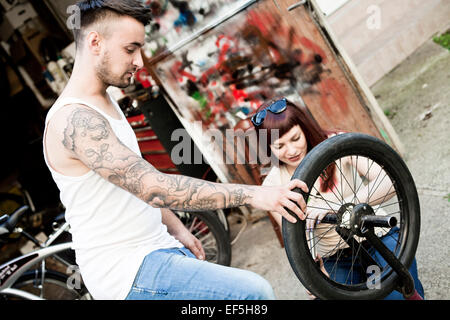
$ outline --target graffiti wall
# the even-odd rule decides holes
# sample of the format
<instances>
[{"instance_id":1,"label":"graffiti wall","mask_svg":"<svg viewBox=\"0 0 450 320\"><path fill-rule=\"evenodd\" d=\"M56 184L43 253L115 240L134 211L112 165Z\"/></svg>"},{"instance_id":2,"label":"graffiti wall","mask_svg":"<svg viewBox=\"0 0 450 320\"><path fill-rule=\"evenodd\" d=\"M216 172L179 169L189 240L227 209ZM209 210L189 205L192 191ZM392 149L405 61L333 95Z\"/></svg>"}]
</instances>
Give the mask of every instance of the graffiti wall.
<instances>
[{"instance_id":1,"label":"graffiti wall","mask_svg":"<svg viewBox=\"0 0 450 320\"><path fill-rule=\"evenodd\" d=\"M348 82L330 50L309 16L283 14L273 1L258 1L257 3L240 12L207 33L190 42L153 66L153 70L183 117L188 121L201 121L204 131L212 128L222 130L232 129L250 117L262 102L276 96L284 96L298 104L305 104L324 128L364 132L377 135L377 130L358 96Z\"/></svg>"},{"instance_id":2,"label":"graffiti wall","mask_svg":"<svg viewBox=\"0 0 450 320\"><path fill-rule=\"evenodd\" d=\"M324 66L325 55L311 40L297 36L292 28L276 20L274 15L267 11L250 9L234 17L203 38L191 43L157 66L157 73L177 102L187 107L184 116L194 119L201 119L205 125L223 128L232 128L239 120L244 119L255 110L263 101L277 95L289 96L300 103L302 93L324 90L337 84L327 82L320 86L314 86L320 83L322 74L328 72ZM344 113L347 107L344 100L341 106Z\"/></svg>"}]
</instances>

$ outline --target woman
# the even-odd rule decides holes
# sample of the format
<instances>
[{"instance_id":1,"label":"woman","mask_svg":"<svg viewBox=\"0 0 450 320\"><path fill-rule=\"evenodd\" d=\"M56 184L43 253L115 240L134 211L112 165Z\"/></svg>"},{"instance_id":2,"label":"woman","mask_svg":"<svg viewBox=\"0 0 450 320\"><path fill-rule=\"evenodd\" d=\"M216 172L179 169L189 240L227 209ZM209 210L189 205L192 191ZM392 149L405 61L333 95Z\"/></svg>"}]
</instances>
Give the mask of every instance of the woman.
<instances>
[{"instance_id":1,"label":"woman","mask_svg":"<svg viewBox=\"0 0 450 320\"><path fill-rule=\"evenodd\" d=\"M366 272L361 266L359 271L355 269L355 263L352 259L351 250L348 245L336 231L332 225L320 222L328 212L336 212L342 207L341 203L349 204L363 202L370 204L379 215L388 214L379 205L395 195L391 192L392 182L377 164L364 157L346 157L329 167L321 178L317 180L311 191L306 214L306 226L309 231L309 240L320 239L314 246L320 261L323 257L324 269L321 270L338 283L360 283L366 276ZM258 137L266 136L269 147L268 154L272 154L279 160L279 164L272 167L262 185L279 185L289 181L300 163L309 151L317 145L328 138L340 132L326 131L322 129L309 111L303 106L298 107L285 98L266 102L260 107L252 118L252 122L258 132L263 129L266 135L258 134ZM375 232L392 251L395 247L398 237L398 227L388 230L381 228L375 228ZM417 268L415 258L409 271L414 279L417 292L423 297L423 288L417 276ZM403 299L402 294L394 290L386 299ZM279 213L271 212L271 214L281 228L282 217ZM371 254L382 266L387 263L375 252ZM277 136L272 137L274 130L278 130ZM336 193L343 198L338 201ZM377 187L372 188L376 181ZM360 177L364 177L365 183Z\"/></svg>"}]
</instances>

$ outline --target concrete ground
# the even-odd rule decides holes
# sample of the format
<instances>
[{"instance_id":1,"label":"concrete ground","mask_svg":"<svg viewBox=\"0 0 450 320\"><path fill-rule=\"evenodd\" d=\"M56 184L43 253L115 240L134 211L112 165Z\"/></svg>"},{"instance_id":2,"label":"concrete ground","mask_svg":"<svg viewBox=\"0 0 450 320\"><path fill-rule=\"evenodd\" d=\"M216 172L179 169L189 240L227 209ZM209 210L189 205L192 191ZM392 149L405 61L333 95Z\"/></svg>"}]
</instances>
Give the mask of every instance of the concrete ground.
<instances>
[{"instance_id":1,"label":"concrete ground","mask_svg":"<svg viewBox=\"0 0 450 320\"><path fill-rule=\"evenodd\" d=\"M448 249L450 245L449 225L450 211L450 52L429 40L402 63L371 88L380 105L388 116L405 148L404 157L416 183L421 206L421 230L419 246L416 254L419 276L423 284L427 299L450 299L450 257ZM285 251L281 248L268 217L264 216L255 222L249 222L232 247L232 266L254 271L267 279L272 285L278 299L288 300L295 299L308 299L308 295L290 267ZM244 224L240 216L230 215L230 220L232 239L239 232Z\"/></svg>"}]
</instances>

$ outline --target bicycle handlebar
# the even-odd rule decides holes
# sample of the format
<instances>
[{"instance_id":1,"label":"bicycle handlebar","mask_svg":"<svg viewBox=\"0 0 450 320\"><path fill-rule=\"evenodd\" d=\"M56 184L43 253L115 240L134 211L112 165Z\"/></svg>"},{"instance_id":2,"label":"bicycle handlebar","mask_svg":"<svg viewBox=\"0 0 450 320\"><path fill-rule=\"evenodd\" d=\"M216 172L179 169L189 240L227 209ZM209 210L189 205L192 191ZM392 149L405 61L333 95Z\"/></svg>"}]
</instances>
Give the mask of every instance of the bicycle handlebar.
<instances>
[{"instance_id":1,"label":"bicycle handlebar","mask_svg":"<svg viewBox=\"0 0 450 320\"><path fill-rule=\"evenodd\" d=\"M1 225L6 221L9 219L9 215L6 214L0 217L0 225Z\"/></svg>"},{"instance_id":2,"label":"bicycle handlebar","mask_svg":"<svg viewBox=\"0 0 450 320\"><path fill-rule=\"evenodd\" d=\"M29 210L29 206L25 205L16 210L10 217L8 217L6 221L0 225L0 229L2 228L7 230L9 233L13 231L15 227L25 213Z\"/></svg>"}]
</instances>

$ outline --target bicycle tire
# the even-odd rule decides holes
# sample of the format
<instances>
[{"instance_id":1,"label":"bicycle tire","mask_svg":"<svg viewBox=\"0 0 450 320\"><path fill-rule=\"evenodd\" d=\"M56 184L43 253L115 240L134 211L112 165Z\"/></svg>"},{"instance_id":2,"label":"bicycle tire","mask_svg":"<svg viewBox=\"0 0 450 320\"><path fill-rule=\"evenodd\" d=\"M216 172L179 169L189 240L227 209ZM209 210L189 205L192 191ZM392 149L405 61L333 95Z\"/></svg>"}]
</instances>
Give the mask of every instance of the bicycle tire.
<instances>
[{"instance_id":1,"label":"bicycle tire","mask_svg":"<svg viewBox=\"0 0 450 320\"><path fill-rule=\"evenodd\" d=\"M79 288L72 288L68 286L69 276L59 272L51 270L45 270L44 287L44 299L51 300L72 300L93 299L86 288L81 282ZM13 288L16 289L20 289L33 294L40 296L40 289L35 287L34 284L36 280L40 280L42 272L36 269L37 270L30 270L26 272L14 283ZM4 297L6 298L21 299L16 297Z\"/></svg>"},{"instance_id":2,"label":"bicycle tire","mask_svg":"<svg viewBox=\"0 0 450 320\"><path fill-rule=\"evenodd\" d=\"M352 156L359 156L370 159L384 170L392 182L398 201L400 224L398 235L398 241L395 251L397 257L404 266L409 268L414 258L419 239L420 227L420 207L417 192L413 178L402 158L389 145L378 139L364 134L354 133L346 133L329 138L311 150L302 161L293 174L292 179L299 179L305 182L310 190L307 194L298 189L294 191L301 193L307 203L314 184L328 166L345 157ZM388 264L380 277L379 287L375 290L369 288L367 283L347 284L333 281L330 276L323 273L312 257L308 244L305 219L293 224L283 218L282 229L285 247L288 259L297 277L308 290L320 299L348 300L363 299L367 300L381 299L397 288L399 277Z\"/></svg>"},{"instance_id":3,"label":"bicycle tire","mask_svg":"<svg viewBox=\"0 0 450 320\"><path fill-rule=\"evenodd\" d=\"M220 264L226 266L231 266L231 244L229 235L224 226L215 212L208 211L202 212L188 212L174 211L189 231L190 231L201 241L206 255L205 260L209 262Z\"/></svg>"},{"instance_id":4,"label":"bicycle tire","mask_svg":"<svg viewBox=\"0 0 450 320\"><path fill-rule=\"evenodd\" d=\"M230 234L230 230L229 223L227 217L227 212L230 210L228 209L219 209L215 211L216 214L223 225L225 230Z\"/></svg>"}]
</instances>

